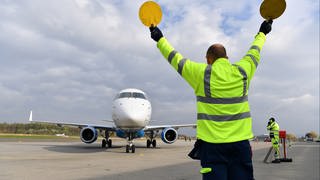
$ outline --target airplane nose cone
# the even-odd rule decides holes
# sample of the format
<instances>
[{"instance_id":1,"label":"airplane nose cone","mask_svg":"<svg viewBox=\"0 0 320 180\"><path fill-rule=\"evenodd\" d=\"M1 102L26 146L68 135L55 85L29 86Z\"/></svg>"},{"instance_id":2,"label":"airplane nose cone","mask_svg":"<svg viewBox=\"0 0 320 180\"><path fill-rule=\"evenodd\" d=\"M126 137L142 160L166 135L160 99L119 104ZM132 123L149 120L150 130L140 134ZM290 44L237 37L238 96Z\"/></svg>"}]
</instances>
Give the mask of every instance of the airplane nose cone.
<instances>
[{"instance_id":1,"label":"airplane nose cone","mask_svg":"<svg viewBox=\"0 0 320 180\"><path fill-rule=\"evenodd\" d=\"M123 107L122 110L122 119L125 119L134 121L141 120L141 118L143 118L142 112L139 112L130 107Z\"/></svg>"},{"instance_id":2,"label":"airplane nose cone","mask_svg":"<svg viewBox=\"0 0 320 180\"><path fill-rule=\"evenodd\" d=\"M142 127L146 125L146 120L150 119L151 109L147 109L152 107L145 103L141 103L129 102L131 103L125 102L127 103L120 103L117 105L116 114L117 123L119 126L128 127Z\"/></svg>"}]
</instances>

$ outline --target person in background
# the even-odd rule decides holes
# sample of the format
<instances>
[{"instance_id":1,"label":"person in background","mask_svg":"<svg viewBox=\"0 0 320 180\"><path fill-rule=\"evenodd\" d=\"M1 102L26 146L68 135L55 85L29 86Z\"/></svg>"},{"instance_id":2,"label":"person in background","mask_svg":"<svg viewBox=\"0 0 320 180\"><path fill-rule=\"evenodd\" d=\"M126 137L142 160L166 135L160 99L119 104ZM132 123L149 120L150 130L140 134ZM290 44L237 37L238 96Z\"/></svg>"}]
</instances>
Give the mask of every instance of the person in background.
<instances>
[{"instance_id":1,"label":"person in background","mask_svg":"<svg viewBox=\"0 0 320 180\"><path fill-rule=\"evenodd\" d=\"M279 133L279 129L280 129L278 124L273 117L271 117L268 122L267 129L269 132L269 137L271 138L272 146L274 150L274 157L275 159L271 162L274 163L279 163L281 162L280 157L280 149Z\"/></svg>"}]
</instances>

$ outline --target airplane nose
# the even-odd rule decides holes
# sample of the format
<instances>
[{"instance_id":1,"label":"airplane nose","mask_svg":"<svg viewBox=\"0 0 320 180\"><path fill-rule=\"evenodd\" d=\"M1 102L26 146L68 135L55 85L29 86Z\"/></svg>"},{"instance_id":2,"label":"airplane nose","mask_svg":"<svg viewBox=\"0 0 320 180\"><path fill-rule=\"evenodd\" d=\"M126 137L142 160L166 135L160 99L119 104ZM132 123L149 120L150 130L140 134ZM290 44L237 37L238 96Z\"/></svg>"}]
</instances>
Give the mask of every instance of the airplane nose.
<instances>
[{"instance_id":1,"label":"airplane nose","mask_svg":"<svg viewBox=\"0 0 320 180\"><path fill-rule=\"evenodd\" d=\"M122 110L122 119L128 119L126 120L136 121L141 120L142 117L143 119L143 112L139 111L138 111L135 109L131 107L130 107L126 106L128 107L123 107Z\"/></svg>"},{"instance_id":2,"label":"airplane nose","mask_svg":"<svg viewBox=\"0 0 320 180\"><path fill-rule=\"evenodd\" d=\"M115 123L118 127L127 128L131 127L130 128L134 127L136 128L140 128L145 126L147 122L149 122L151 115L151 104L147 101L143 101L135 99L120 99L114 102L113 114L113 118Z\"/></svg>"},{"instance_id":3,"label":"airplane nose","mask_svg":"<svg viewBox=\"0 0 320 180\"><path fill-rule=\"evenodd\" d=\"M122 104L121 109L122 113L121 114L121 119L129 121L144 121L147 116L147 114L146 107L144 105L140 104Z\"/></svg>"}]
</instances>

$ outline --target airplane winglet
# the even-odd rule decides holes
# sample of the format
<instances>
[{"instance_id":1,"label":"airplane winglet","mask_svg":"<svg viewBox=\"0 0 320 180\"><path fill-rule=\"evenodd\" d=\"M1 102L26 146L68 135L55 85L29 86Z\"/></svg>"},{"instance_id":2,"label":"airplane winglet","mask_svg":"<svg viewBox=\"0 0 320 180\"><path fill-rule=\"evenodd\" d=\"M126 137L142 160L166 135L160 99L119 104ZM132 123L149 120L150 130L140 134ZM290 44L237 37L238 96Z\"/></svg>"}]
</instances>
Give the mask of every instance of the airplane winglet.
<instances>
[{"instance_id":1,"label":"airplane winglet","mask_svg":"<svg viewBox=\"0 0 320 180\"><path fill-rule=\"evenodd\" d=\"M32 111L30 111L29 121L32 122L33 120L32 115Z\"/></svg>"}]
</instances>

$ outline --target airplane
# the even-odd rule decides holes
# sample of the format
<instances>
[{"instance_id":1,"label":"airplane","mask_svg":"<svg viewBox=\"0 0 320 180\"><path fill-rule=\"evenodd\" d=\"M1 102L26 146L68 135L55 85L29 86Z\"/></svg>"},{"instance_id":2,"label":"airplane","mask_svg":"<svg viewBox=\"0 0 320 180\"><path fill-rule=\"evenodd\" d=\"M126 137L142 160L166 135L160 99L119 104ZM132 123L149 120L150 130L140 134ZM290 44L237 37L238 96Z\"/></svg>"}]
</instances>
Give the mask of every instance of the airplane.
<instances>
[{"instance_id":1,"label":"airplane","mask_svg":"<svg viewBox=\"0 0 320 180\"><path fill-rule=\"evenodd\" d=\"M191 127L196 128L196 124L167 125L148 125L151 120L151 115L152 109L151 104L146 95L141 89L129 88L120 91L113 100L112 111L112 120L105 120L103 121L113 122L115 125L98 125L94 124L72 123L57 122L37 120L33 120L32 110L30 113L29 122L39 122L55 124L59 126L65 125L70 126L76 126L80 128L80 138L82 142L89 144L95 142L98 137L98 130L105 133L99 133L103 136L102 144L102 148L112 147L112 141L110 138L110 132L115 132L116 136L122 138L127 139L126 153L130 152L135 153L135 146L133 143L134 139L146 136L147 138L146 145L147 149L151 147L156 148L157 143L155 138L161 129L161 137L162 141L168 144L174 143L178 137L177 129L184 127Z\"/></svg>"}]
</instances>

